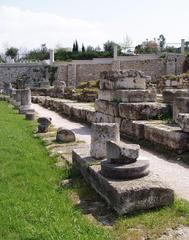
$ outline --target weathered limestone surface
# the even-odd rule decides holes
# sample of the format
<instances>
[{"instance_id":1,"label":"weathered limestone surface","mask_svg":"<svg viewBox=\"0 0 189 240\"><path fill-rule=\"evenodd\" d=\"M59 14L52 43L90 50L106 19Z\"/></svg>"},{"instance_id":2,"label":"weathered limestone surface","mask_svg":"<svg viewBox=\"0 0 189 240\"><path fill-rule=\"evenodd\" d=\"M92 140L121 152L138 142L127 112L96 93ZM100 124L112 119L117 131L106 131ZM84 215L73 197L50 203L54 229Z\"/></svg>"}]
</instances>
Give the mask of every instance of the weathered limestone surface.
<instances>
[{"instance_id":1,"label":"weathered limestone surface","mask_svg":"<svg viewBox=\"0 0 189 240\"><path fill-rule=\"evenodd\" d=\"M171 113L171 109L168 105L160 103L120 103L119 106L119 115L120 117L132 120L147 120L160 117L164 115L170 115Z\"/></svg>"},{"instance_id":2,"label":"weathered limestone surface","mask_svg":"<svg viewBox=\"0 0 189 240\"><path fill-rule=\"evenodd\" d=\"M177 121L183 132L189 133L189 113L187 114L183 113L179 113L181 114L178 114Z\"/></svg>"},{"instance_id":3,"label":"weathered limestone surface","mask_svg":"<svg viewBox=\"0 0 189 240\"><path fill-rule=\"evenodd\" d=\"M109 90L100 90L99 93L98 99L113 102L129 102L133 103L138 102L155 102L156 100L156 91L153 89L148 89L146 90L117 90L113 91Z\"/></svg>"},{"instance_id":4,"label":"weathered limestone surface","mask_svg":"<svg viewBox=\"0 0 189 240\"><path fill-rule=\"evenodd\" d=\"M124 89L145 89L146 87L146 77L143 72L139 71L132 70L128 70L126 71L116 71L102 72L100 75L101 78L100 83L100 89L103 90L107 89L111 90Z\"/></svg>"},{"instance_id":5,"label":"weathered limestone surface","mask_svg":"<svg viewBox=\"0 0 189 240\"><path fill-rule=\"evenodd\" d=\"M95 108L96 112L100 112L104 114L110 115L116 117L120 116L119 115L118 103L114 102L110 102L101 100L96 100L95 103Z\"/></svg>"},{"instance_id":6,"label":"weathered limestone surface","mask_svg":"<svg viewBox=\"0 0 189 240\"><path fill-rule=\"evenodd\" d=\"M164 103L168 103L173 104L173 103L175 99L175 98L180 97L189 97L189 89L168 89L164 90L162 94L163 96L163 101Z\"/></svg>"},{"instance_id":7,"label":"weathered limestone surface","mask_svg":"<svg viewBox=\"0 0 189 240\"><path fill-rule=\"evenodd\" d=\"M175 99L173 103L173 118L175 121L176 122L177 122L177 118L179 113L189 113L189 97L179 97Z\"/></svg>"},{"instance_id":8,"label":"weathered limestone surface","mask_svg":"<svg viewBox=\"0 0 189 240\"><path fill-rule=\"evenodd\" d=\"M148 123L144 125L144 137L149 141L156 144L161 145L165 148L172 150L180 154L188 150L189 150L189 135L186 133L182 132L181 128L176 125L160 124L150 124Z\"/></svg>"},{"instance_id":9,"label":"weathered limestone surface","mask_svg":"<svg viewBox=\"0 0 189 240\"><path fill-rule=\"evenodd\" d=\"M136 144L129 144L119 143L112 141L107 141L106 143L107 159L112 163L126 164L135 162L139 155L140 146Z\"/></svg>"},{"instance_id":10,"label":"weathered limestone surface","mask_svg":"<svg viewBox=\"0 0 189 240\"><path fill-rule=\"evenodd\" d=\"M57 131L56 137L56 141L59 142L66 143L75 142L76 138L74 132L70 130L62 128L59 128Z\"/></svg>"},{"instance_id":11,"label":"weathered limestone surface","mask_svg":"<svg viewBox=\"0 0 189 240\"><path fill-rule=\"evenodd\" d=\"M91 156L97 159L102 159L106 157L106 143L108 140L112 140L116 142L120 141L119 128L118 124L114 123L94 123L92 124L91 135Z\"/></svg>"},{"instance_id":12,"label":"weathered limestone surface","mask_svg":"<svg viewBox=\"0 0 189 240\"><path fill-rule=\"evenodd\" d=\"M96 121L96 115L94 107L87 103L78 103L75 101L70 100L66 99L61 99L46 97L38 96L34 96L33 95L32 100L34 103L38 103L44 107L55 111L65 116L68 116L75 119L80 121L87 122L91 123Z\"/></svg>"},{"instance_id":13,"label":"weathered limestone surface","mask_svg":"<svg viewBox=\"0 0 189 240\"><path fill-rule=\"evenodd\" d=\"M77 167L85 178L98 193L112 206L119 215L121 215L133 212L137 210L146 209L165 206L171 204L174 199L174 192L167 185L162 182L158 176L151 174L142 178L132 180L122 181L115 180L106 178L101 175L101 165L90 165L96 160L90 157L89 149L83 149L81 150L73 150L73 163L75 167Z\"/></svg>"}]
</instances>

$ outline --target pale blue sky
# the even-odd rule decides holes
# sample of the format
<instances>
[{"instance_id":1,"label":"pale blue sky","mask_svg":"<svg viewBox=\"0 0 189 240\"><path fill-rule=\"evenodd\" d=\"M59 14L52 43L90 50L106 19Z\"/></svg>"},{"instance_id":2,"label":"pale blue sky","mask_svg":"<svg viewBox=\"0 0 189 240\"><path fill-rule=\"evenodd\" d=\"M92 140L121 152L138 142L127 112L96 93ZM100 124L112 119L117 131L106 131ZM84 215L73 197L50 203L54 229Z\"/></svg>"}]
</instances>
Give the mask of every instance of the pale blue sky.
<instances>
[{"instance_id":1,"label":"pale blue sky","mask_svg":"<svg viewBox=\"0 0 189 240\"><path fill-rule=\"evenodd\" d=\"M165 35L167 42L180 42L181 38L189 39L189 29L187 25L189 4L189 0L179 0L181 1L169 0L131 0L94 0L96 1L88 0L34 0L30 1L12 0L0 0L0 44L4 46L9 44L30 48L39 46L42 42L46 42L51 48L58 44L64 46L72 46L73 39L77 38L79 42L83 42L94 46L101 45L108 39L113 40L119 43L123 41L124 36L128 34L133 41L133 46L141 42L147 38L150 39L156 38L161 34Z\"/></svg>"}]
</instances>

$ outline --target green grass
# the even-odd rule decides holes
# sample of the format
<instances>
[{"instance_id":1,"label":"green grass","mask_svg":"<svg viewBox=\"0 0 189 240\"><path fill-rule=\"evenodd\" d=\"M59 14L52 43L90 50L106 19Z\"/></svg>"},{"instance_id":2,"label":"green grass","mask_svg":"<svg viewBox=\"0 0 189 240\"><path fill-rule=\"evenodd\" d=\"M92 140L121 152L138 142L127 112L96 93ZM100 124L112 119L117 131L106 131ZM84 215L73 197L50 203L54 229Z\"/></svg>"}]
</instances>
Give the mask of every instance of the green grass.
<instances>
[{"instance_id":1,"label":"green grass","mask_svg":"<svg viewBox=\"0 0 189 240\"><path fill-rule=\"evenodd\" d=\"M106 228L85 216L81 208L78 207L76 203L78 199L86 199L90 202L95 201L99 201L99 197L69 165L62 168L55 168L56 159L49 156L47 149L44 146L43 140L39 138L34 138L32 132L35 128L35 124L24 120L23 116L19 115L6 103L0 102L0 240L89 240L103 240L107 239L120 240L139 240L143 237L146 239L157 239L165 232L167 228L175 228L181 225L189 225L189 203L185 201L177 199L172 206L149 211L142 211L130 216L119 217L107 207L107 214L111 213L113 225L112 228ZM69 178L70 176L73 180L73 185L67 189L63 189L59 187L60 180ZM101 214L100 211L95 214Z\"/></svg>"},{"instance_id":2,"label":"green grass","mask_svg":"<svg viewBox=\"0 0 189 240\"><path fill-rule=\"evenodd\" d=\"M58 186L60 179L67 179L69 172L66 168L61 170L54 167L55 159L49 157L47 151L44 147L41 140L33 137L32 129L34 129L34 124L23 119L23 117L17 114L5 103L0 102L0 240L7 240L66 240L79 239L83 240L92 239L110 239L109 232L99 225L95 225L87 220L74 205L69 196L71 190L61 189Z\"/></svg>"}]
</instances>

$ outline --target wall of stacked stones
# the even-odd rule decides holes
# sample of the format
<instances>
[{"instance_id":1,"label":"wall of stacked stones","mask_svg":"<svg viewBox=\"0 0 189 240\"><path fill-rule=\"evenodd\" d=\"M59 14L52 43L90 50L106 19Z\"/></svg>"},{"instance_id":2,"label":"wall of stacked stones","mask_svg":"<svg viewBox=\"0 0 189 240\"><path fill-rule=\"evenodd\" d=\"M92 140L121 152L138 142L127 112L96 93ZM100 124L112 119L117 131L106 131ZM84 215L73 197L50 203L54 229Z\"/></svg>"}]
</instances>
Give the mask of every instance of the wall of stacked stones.
<instances>
[{"instance_id":1,"label":"wall of stacked stones","mask_svg":"<svg viewBox=\"0 0 189 240\"><path fill-rule=\"evenodd\" d=\"M31 86L34 86L39 87L41 82L47 78L48 78L47 73L48 72L45 66L44 65L34 64L36 65L30 64L7 64L3 65L0 65L0 86L2 86L3 81L10 82L12 83L16 81L18 77L19 77L23 76L26 81L27 84Z\"/></svg>"},{"instance_id":2,"label":"wall of stacked stones","mask_svg":"<svg viewBox=\"0 0 189 240\"><path fill-rule=\"evenodd\" d=\"M155 82L161 78L161 76L169 74L180 74L183 72L184 56L178 56L172 55L165 58L161 58L137 60L136 59L132 60L125 60L127 61L121 60L120 63L120 70L127 70L132 69L142 71L148 76L152 76L152 81ZM94 63L69 63L71 64L58 65L58 81L65 81L68 87L71 85L76 86L82 82L89 81L100 80L100 72L112 70L112 64ZM71 74L71 65L75 65L75 74ZM74 68L73 69L74 72Z\"/></svg>"},{"instance_id":3,"label":"wall of stacked stones","mask_svg":"<svg viewBox=\"0 0 189 240\"><path fill-rule=\"evenodd\" d=\"M77 82L79 83L83 81L88 81L92 80L92 81L101 79L100 78L100 73L104 71L108 71L112 69L112 65L110 64L78 64L77 67Z\"/></svg>"},{"instance_id":4,"label":"wall of stacked stones","mask_svg":"<svg viewBox=\"0 0 189 240\"><path fill-rule=\"evenodd\" d=\"M121 61L120 64L120 69L123 70L127 70L131 69L143 71L147 76L151 76L153 81L155 82L156 80L157 79L161 77L161 76L166 74L166 63L165 59L151 59L149 60L139 60L125 61Z\"/></svg>"}]
</instances>

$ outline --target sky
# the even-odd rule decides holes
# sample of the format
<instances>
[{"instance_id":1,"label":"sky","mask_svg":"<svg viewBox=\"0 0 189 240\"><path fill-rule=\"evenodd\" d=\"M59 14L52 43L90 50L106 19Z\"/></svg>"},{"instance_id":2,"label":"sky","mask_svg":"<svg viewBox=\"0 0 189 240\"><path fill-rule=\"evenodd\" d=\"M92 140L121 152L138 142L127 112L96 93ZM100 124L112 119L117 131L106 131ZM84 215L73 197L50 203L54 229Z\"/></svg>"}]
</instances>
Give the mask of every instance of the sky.
<instances>
[{"instance_id":1,"label":"sky","mask_svg":"<svg viewBox=\"0 0 189 240\"><path fill-rule=\"evenodd\" d=\"M99 45L102 47L104 42L111 40L118 43L122 43L127 34L132 41L132 45L140 44L143 40L157 38L162 33L165 37L167 43L180 43L182 38L189 40L189 28L187 25L189 4L189 0L122 0L79 0L0 0L0 50L2 51L8 47L13 46L24 49L28 49L39 48L42 43L46 43L48 48L54 48L58 46L63 47L72 47L74 39L77 39L80 46L83 42L85 46L90 45L95 47Z\"/></svg>"}]
</instances>

